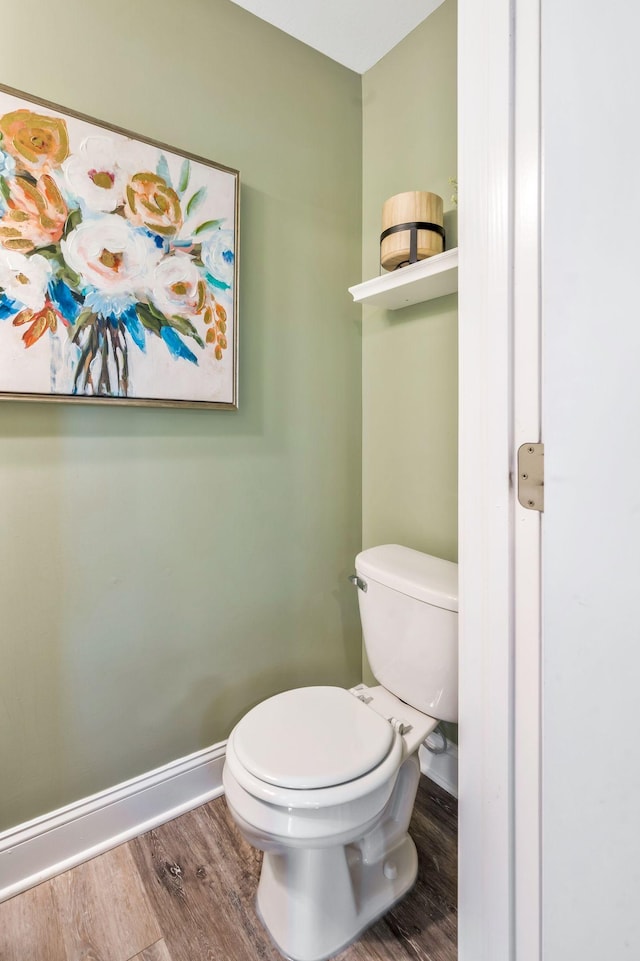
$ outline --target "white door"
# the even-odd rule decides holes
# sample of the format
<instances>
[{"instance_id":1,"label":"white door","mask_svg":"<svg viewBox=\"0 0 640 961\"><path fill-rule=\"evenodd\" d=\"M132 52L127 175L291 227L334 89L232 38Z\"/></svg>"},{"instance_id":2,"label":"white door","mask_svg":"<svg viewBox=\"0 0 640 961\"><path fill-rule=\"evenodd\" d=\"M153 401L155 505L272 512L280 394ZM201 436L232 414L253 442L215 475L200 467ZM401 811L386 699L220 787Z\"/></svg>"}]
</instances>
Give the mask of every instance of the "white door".
<instances>
[{"instance_id":1,"label":"white door","mask_svg":"<svg viewBox=\"0 0 640 961\"><path fill-rule=\"evenodd\" d=\"M515 496L516 450L522 443L539 441L540 221L539 0L460 0L459 6L460 462L460 559L459 961L540 961L540 515L520 507Z\"/></svg>"},{"instance_id":2,"label":"white door","mask_svg":"<svg viewBox=\"0 0 640 961\"><path fill-rule=\"evenodd\" d=\"M640 7L625 0L460 0L460 349L461 353L460 546L461 594L460 843L460 961L622 961L640 958L640 724L640 328ZM545 513L542 520L542 593L538 569L540 520L520 507L515 499L515 449L524 440L536 440L539 358L542 371L542 438L545 444Z\"/></svg>"},{"instance_id":3,"label":"white door","mask_svg":"<svg viewBox=\"0 0 640 961\"><path fill-rule=\"evenodd\" d=\"M546 468L546 505L543 523L542 792L542 956L545 961L621 961L640 957L640 403L640 8L627 0L542 0L543 242L543 428Z\"/></svg>"}]
</instances>

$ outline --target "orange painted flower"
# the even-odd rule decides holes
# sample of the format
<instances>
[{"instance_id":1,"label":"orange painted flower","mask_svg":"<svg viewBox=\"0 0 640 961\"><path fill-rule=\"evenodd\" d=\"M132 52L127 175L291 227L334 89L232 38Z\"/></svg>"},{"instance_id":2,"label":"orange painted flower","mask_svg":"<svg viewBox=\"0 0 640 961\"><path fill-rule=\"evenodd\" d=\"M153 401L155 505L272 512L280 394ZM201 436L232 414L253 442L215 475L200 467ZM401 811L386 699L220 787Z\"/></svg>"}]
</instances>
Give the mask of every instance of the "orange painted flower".
<instances>
[{"instance_id":1,"label":"orange painted flower","mask_svg":"<svg viewBox=\"0 0 640 961\"><path fill-rule=\"evenodd\" d=\"M0 128L3 149L12 155L24 168L35 174L60 165L69 154L68 134L65 121L60 118L41 115L25 109L21 109L4 115L0 120Z\"/></svg>"},{"instance_id":2,"label":"orange painted flower","mask_svg":"<svg viewBox=\"0 0 640 961\"><path fill-rule=\"evenodd\" d=\"M125 190L125 214L132 224L139 227L143 226L155 233L169 237L173 236L182 226L183 220L178 195L161 176L148 172L139 172L132 176Z\"/></svg>"},{"instance_id":3,"label":"orange painted flower","mask_svg":"<svg viewBox=\"0 0 640 961\"><path fill-rule=\"evenodd\" d=\"M0 221L0 244L8 250L15 250L27 253L35 248L58 242L61 238L68 213L66 205L54 180L50 175L44 174L35 185L23 177L18 177L12 181L10 195L6 201L8 209Z\"/></svg>"},{"instance_id":4,"label":"orange painted flower","mask_svg":"<svg viewBox=\"0 0 640 961\"><path fill-rule=\"evenodd\" d=\"M22 337L25 347L30 347L40 339L48 329L55 333L59 319L68 327L70 323L47 302L42 310L35 312L27 308L16 315L13 321L14 326L30 325Z\"/></svg>"},{"instance_id":5,"label":"orange painted flower","mask_svg":"<svg viewBox=\"0 0 640 961\"><path fill-rule=\"evenodd\" d=\"M216 301L212 296L209 301L204 312L204 318L205 324L209 325L205 337L206 343L213 345L214 355L218 361L222 360L223 352L228 347L227 332L227 314L223 306Z\"/></svg>"}]
</instances>

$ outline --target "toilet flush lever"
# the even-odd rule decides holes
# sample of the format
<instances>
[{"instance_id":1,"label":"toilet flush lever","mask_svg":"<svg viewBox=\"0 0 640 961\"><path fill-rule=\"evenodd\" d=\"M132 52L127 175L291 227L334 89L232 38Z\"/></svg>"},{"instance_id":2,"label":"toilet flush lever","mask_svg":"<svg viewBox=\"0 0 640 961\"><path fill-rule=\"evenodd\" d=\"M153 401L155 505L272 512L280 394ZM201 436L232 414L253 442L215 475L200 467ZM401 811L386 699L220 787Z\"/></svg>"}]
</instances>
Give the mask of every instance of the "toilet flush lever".
<instances>
[{"instance_id":1,"label":"toilet flush lever","mask_svg":"<svg viewBox=\"0 0 640 961\"><path fill-rule=\"evenodd\" d=\"M359 589L366 593L367 591L367 582L356 574L353 574L348 577L348 579L351 583Z\"/></svg>"}]
</instances>

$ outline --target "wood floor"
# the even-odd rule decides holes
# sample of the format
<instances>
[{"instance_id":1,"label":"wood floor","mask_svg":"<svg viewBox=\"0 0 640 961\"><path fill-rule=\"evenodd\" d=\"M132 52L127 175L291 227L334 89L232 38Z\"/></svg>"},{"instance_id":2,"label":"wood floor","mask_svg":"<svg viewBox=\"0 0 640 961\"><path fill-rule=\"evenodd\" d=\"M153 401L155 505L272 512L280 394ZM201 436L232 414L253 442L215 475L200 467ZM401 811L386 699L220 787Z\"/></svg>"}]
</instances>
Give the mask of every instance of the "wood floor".
<instances>
[{"instance_id":1,"label":"wood floor","mask_svg":"<svg viewBox=\"0 0 640 961\"><path fill-rule=\"evenodd\" d=\"M282 959L254 914L254 901L261 857L240 838L228 814L222 797L137 838L0 905L0 961L254 961L278 961ZM419 851L420 869L417 883L407 897L356 942L338 955L335 961L454 961L456 957L456 847L457 817L455 800L423 776L410 830Z\"/></svg>"}]
</instances>

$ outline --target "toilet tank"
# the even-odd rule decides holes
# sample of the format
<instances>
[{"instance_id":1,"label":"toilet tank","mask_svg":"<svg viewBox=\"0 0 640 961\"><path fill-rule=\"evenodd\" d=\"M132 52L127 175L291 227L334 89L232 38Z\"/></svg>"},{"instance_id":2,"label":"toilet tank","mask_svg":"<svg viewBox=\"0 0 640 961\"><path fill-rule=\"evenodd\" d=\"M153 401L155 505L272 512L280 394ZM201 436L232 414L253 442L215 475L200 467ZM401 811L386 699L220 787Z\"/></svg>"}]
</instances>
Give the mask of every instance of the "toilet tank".
<instances>
[{"instance_id":1,"label":"toilet tank","mask_svg":"<svg viewBox=\"0 0 640 961\"><path fill-rule=\"evenodd\" d=\"M360 580L358 596L365 646L371 669L379 684L416 709L439 720L458 721L458 613L457 564L398 545L384 545L363 551L356 557L356 572Z\"/></svg>"}]
</instances>

